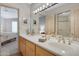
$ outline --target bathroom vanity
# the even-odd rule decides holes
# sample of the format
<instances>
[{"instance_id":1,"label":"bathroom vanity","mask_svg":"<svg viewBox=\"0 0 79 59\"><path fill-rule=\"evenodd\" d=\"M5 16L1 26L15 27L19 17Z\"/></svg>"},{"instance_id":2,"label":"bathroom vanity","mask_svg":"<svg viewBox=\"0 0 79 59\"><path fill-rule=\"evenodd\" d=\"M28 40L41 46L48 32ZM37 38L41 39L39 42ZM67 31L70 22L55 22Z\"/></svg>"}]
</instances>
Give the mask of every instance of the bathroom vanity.
<instances>
[{"instance_id":1,"label":"bathroom vanity","mask_svg":"<svg viewBox=\"0 0 79 59\"><path fill-rule=\"evenodd\" d=\"M29 40L27 39L29 38L23 38L21 35L20 38L19 42L20 52L21 52L23 56L55 56L56 54L47 50L47 49L41 47L37 44ZM38 42L38 41L37 40L37 42ZM40 43L40 42L39 41L39 43Z\"/></svg>"},{"instance_id":2,"label":"bathroom vanity","mask_svg":"<svg viewBox=\"0 0 79 59\"><path fill-rule=\"evenodd\" d=\"M40 35L30 35L22 34L21 33L19 42L20 52L21 52L23 56L75 56L73 55L78 56L79 54L78 50L79 48L78 43L79 45L79 43L74 41L70 44L72 45L69 45L65 43L66 44L57 42L57 39L54 37L52 37L48 40L44 42L39 42L38 40L40 37ZM73 51L73 52L72 53L72 51Z\"/></svg>"}]
</instances>

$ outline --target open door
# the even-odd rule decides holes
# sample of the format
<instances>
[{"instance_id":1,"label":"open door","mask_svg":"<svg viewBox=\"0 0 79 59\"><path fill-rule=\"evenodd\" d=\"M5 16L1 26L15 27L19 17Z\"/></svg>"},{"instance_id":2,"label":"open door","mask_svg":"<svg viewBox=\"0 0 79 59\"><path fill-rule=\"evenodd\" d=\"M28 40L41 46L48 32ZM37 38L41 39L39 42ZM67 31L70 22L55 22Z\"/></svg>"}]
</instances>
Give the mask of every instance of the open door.
<instances>
[{"instance_id":1,"label":"open door","mask_svg":"<svg viewBox=\"0 0 79 59\"><path fill-rule=\"evenodd\" d=\"M5 7L1 6L0 9L0 55L3 56L7 56L12 55L18 52L18 10L17 9Z\"/></svg>"}]
</instances>

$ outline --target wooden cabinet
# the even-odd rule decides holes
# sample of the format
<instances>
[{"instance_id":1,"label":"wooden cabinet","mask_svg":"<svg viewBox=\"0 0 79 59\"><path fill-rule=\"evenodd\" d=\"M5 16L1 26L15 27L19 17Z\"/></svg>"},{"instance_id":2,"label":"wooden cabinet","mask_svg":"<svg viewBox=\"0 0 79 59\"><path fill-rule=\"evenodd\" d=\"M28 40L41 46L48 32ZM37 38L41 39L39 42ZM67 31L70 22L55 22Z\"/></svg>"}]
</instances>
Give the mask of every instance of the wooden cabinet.
<instances>
[{"instance_id":1,"label":"wooden cabinet","mask_svg":"<svg viewBox=\"0 0 79 59\"><path fill-rule=\"evenodd\" d=\"M55 55L49 52L42 48L38 46L36 46L36 56L55 56Z\"/></svg>"},{"instance_id":2,"label":"wooden cabinet","mask_svg":"<svg viewBox=\"0 0 79 59\"><path fill-rule=\"evenodd\" d=\"M26 40L24 38L20 37L19 40L19 49L22 55L25 56L26 54Z\"/></svg>"},{"instance_id":3,"label":"wooden cabinet","mask_svg":"<svg viewBox=\"0 0 79 59\"><path fill-rule=\"evenodd\" d=\"M34 56L35 54L35 44L34 44L31 42L27 40L22 37L20 37L19 41L19 45L20 51L23 56Z\"/></svg>"},{"instance_id":4,"label":"wooden cabinet","mask_svg":"<svg viewBox=\"0 0 79 59\"><path fill-rule=\"evenodd\" d=\"M22 37L20 37L19 40L19 47L20 51L23 56L55 56L55 54L51 53L44 49L35 44L31 42L26 39L25 39Z\"/></svg>"},{"instance_id":5,"label":"wooden cabinet","mask_svg":"<svg viewBox=\"0 0 79 59\"><path fill-rule=\"evenodd\" d=\"M31 43L33 42L27 41L26 42L26 56L35 56L35 44Z\"/></svg>"}]
</instances>

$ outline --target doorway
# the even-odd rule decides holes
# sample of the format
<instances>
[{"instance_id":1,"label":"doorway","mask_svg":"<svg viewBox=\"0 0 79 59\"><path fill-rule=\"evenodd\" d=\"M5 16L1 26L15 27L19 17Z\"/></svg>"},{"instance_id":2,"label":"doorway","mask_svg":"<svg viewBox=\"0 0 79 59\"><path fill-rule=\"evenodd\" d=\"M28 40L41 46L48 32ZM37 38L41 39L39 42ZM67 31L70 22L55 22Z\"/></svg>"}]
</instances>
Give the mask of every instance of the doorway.
<instances>
[{"instance_id":1,"label":"doorway","mask_svg":"<svg viewBox=\"0 0 79 59\"><path fill-rule=\"evenodd\" d=\"M14 8L4 7L6 6L0 6L0 55L3 56L9 56L16 53L17 51L18 53L18 24L19 20L18 15L18 10Z\"/></svg>"}]
</instances>

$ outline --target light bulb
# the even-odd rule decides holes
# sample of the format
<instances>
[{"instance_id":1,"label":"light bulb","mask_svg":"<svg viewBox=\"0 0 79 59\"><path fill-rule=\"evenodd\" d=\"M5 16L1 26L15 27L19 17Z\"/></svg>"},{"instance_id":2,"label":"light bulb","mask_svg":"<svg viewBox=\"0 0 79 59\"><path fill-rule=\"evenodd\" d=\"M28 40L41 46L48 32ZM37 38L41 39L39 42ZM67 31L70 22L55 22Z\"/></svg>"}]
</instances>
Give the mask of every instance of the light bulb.
<instances>
[{"instance_id":1,"label":"light bulb","mask_svg":"<svg viewBox=\"0 0 79 59\"><path fill-rule=\"evenodd\" d=\"M50 4L51 3L46 3L46 9Z\"/></svg>"},{"instance_id":2,"label":"light bulb","mask_svg":"<svg viewBox=\"0 0 79 59\"><path fill-rule=\"evenodd\" d=\"M35 14L35 11L33 11L33 14Z\"/></svg>"},{"instance_id":3,"label":"light bulb","mask_svg":"<svg viewBox=\"0 0 79 59\"><path fill-rule=\"evenodd\" d=\"M50 3L45 4L48 6L49 4Z\"/></svg>"},{"instance_id":4,"label":"light bulb","mask_svg":"<svg viewBox=\"0 0 79 59\"><path fill-rule=\"evenodd\" d=\"M39 8L38 7L37 12L39 12Z\"/></svg>"},{"instance_id":5,"label":"light bulb","mask_svg":"<svg viewBox=\"0 0 79 59\"><path fill-rule=\"evenodd\" d=\"M43 7L44 10L46 6L45 5L41 6Z\"/></svg>"},{"instance_id":6,"label":"light bulb","mask_svg":"<svg viewBox=\"0 0 79 59\"><path fill-rule=\"evenodd\" d=\"M40 7L39 10L40 12L42 9L42 7Z\"/></svg>"},{"instance_id":7,"label":"light bulb","mask_svg":"<svg viewBox=\"0 0 79 59\"><path fill-rule=\"evenodd\" d=\"M35 10L35 13L37 13L37 10Z\"/></svg>"}]
</instances>

